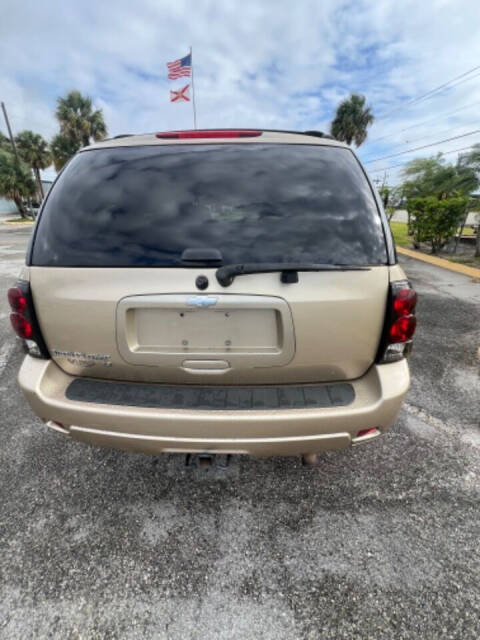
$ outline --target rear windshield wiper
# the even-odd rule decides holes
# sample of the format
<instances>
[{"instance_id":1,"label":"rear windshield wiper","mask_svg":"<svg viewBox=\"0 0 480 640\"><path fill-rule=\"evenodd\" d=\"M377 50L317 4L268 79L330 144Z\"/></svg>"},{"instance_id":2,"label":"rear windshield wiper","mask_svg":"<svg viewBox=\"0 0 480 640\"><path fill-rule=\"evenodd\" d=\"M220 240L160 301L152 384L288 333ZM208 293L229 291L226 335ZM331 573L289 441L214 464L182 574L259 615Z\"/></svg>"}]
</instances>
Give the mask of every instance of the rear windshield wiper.
<instances>
[{"instance_id":1,"label":"rear windshield wiper","mask_svg":"<svg viewBox=\"0 0 480 640\"><path fill-rule=\"evenodd\" d=\"M259 273L266 273L281 272L281 282L286 283L294 283L298 282L298 272L345 271L369 271L370 267L365 266L334 264L282 263L247 263L243 264L226 265L217 269L216 274L217 279L220 285L224 287L231 286L236 276Z\"/></svg>"}]
</instances>

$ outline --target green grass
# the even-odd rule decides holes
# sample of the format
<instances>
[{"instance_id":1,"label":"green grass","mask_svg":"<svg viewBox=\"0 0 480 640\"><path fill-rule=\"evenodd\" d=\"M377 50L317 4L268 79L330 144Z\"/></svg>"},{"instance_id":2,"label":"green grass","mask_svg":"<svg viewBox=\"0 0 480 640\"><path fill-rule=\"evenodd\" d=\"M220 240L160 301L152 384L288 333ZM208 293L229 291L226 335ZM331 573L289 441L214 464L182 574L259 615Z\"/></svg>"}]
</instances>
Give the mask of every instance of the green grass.
<instances>
[{"instance_id":1,"label":"green grass","mask_svg":"<svg viewBox=\"0 0 480 640\"><path fill-rule=\"evenodd\" d=\"M411 238L407 232L407 225L406 223L390 221L390 225L394 239L396 245L402 247L411 248L412 242Z\"/></svg>"},{"instance_id":2,"label":"green grass","mask_svg":"<svg viewBox=\"0 0 480 640\"><path fill-rule=\"evenodd\" d=\"M396 245L407 248L412 248L412 237L407 235L407 224L400 222L390 222L390 226L393 234ZM449 256L441 254L437 256L456 263L462 264L473 267L480 268L480 257L468 256Z\"/></svg>"}]
</instances>

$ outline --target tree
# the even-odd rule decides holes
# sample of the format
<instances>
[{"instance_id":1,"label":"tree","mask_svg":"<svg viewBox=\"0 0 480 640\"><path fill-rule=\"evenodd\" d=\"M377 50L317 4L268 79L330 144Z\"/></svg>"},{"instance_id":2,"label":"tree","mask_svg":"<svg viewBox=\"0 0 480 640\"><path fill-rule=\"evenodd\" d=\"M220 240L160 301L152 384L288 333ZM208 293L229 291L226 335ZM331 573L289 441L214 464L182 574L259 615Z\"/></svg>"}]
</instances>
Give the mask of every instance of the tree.
<instances>
[{"instance_id":1,"label":"tree","mask_svg":"<svg viewBox=\"0 0 480 640\"><path fill-rule=\"evenodd\" d=\"M439 199L448 198L455 195L468 195L478 187L479 181L473 168L464 163L447 164L440 153L436 156L428 158L417 158L408 163L403 171L403 176L408 179L403 183L403 190L407 198L435 196Z\"/></svg>"},{"instance_id":2,"label":"tree","mask_svg":"<svg viewBox=\"0 0 480 640\"><path fill-rule=\"evenodd\" d=\"M23 202L23 198L29 198L34 196L36 190L35 183L32 177L30 168L25 163L17 161L13 154L7 153L0 151L0 195L6 198L14 201L21 216L25 218L27 217L26 211Z\"/></svg>"},{"instance_id":3,"label":"tree","mask_svg":"<svg viewBox=\"0 0 480 640\"><path fill-rule=\"evenodd\" d=\"M10 139L8 138L0 132L0 152L10 153L13 151L11 145Z\"/></svg>"},{"instance_id":4,"label":"tree","mask_svg":"<svg viewBox=\"0 0 480 640\"><path fill-rule=\"evenodd\" d=\"M52 158L48 148L48 144L41 135L35 133L29 130L25 130L16 135L16 144L20 158L33 169L34 174L36 178L41 199L45 196L40 175L40 169L45 169L51 164Z\"/></svg>"},{"instance_id":5,"label":"tree","mask_svg":"<svg viewBox=\"0 0 480 640\"><path fill-rule=\"evenodd\" d=\"M331 133L337 140L344 141L351 146L353 140L358 148L367 139L367 128L374 122L374 117L371 112L370 107L365 106L366 100L365 96L357 94L351 94L349 98L342 101L338 107L334 118L331 124Z\"/></svg>"},{"instance_id":6,"label":"tree","mask_svg":"<svg viewBox=\"0 0 480 640\"><path fill-rule=\"evenodd\" d=\"M57 102L56 115L60 125L60 133L55 136L50 144L55 168L59 171L81 147L89 145L93 141L102 140L107 134L107 128L103 116L102 110L93 110L91 98L84 96L78 91L74 90L68 93L67 96L58 98Z\"/></svg>"},{"instance_id":7,"label":"tree","mask_svg":"<svg viewBox=\"0 0 480 640\"><path fill-rule=\"evenodd\" d=\"M480 178L480 144L473 145L471 152L459 155L457 162L458 167L465 167L475 172L477 179ZM477 225L476 232L476 242L475 257L480 257L480 214L476 214Z\"/></svg>"},{"instance_id":8,"label":"tree","mask_svg":"<svg viewBox=\"0 0 480 640\"><path fill-rule=\"evenodd\" d=\"M67 94L65 98L58 98L57 102L56 117L59 122L61 135L72 141L78 142L80 146L86 146L90 144L92 140L97 141L106 137L107 133L107 129L104 119L102 110L93 110L92 101L88 96L83 96L78 90L73 90Z\"/></svg>"},{"instance_id":9,"label":"tree","mask_svg":"<svg viewBox=\"0 0 480 640\"><path fill-rule=\"evenodd\" d=\"M418 245L421 241L430 244L432 253L437 253L453 236L465 214L469 201L469 197L454 197L446 199L439 199L434 196L412 198L407 203L407 207L413 218L414 244Z\"/></svg>"},{"instance_id":10,"label":"tree","mask_svg":"<svg viewBox=\"0 0 480 640\"><path fill-rule=\"evenodd\" d=\"M476 143L478 144L473 145L471 150L467 153L461 154L458 156L457 165L460 166L465 166L471 169L480 174L480 144Z\"/></svg>"},{"instance_id":11,"label":"tree","mask_svg":"<svg viewBox=\"0 0 480 640\"><path fill-rule=\"evenodd\" d=\"M81 147L81 143L61 134L57 134L52 140L50 146L53 161L56 171L60 171L63 167L78 151Z\"/></svg>"}]
</instances>

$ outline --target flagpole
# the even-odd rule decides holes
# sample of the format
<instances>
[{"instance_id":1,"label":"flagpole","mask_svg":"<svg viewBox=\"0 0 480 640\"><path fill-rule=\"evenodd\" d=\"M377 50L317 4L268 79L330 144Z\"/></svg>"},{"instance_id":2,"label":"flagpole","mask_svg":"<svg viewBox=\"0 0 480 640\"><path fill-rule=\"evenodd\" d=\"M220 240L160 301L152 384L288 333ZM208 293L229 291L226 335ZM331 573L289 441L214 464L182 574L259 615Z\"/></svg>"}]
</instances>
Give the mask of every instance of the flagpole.
<instances>
[{"instance_id":1,"label":"flagpole","mask_svg":"<svg viewBox=\"0 0 480 640\"><path fill-rule=\"evenodd\" d=\"M191 70L192 86L192 99L193 113L194 125L194 129L197 129L196 110L195 98L194 77L194 72L193 61L192 48L190 45Z\"/></svg>"}]
</instances>

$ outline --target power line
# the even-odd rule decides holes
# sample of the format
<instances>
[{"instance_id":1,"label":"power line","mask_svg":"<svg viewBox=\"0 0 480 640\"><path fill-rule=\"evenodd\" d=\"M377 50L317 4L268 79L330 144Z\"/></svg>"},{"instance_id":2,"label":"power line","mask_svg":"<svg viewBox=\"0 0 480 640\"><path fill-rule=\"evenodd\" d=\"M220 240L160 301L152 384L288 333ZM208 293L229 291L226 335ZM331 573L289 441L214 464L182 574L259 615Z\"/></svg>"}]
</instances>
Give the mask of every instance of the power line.
<instances>
[{"instance_id":1,"label":"power line","mask_svg":"<svg viewBox=\"0 0 480 640\"><path fill-rule=\"evenodd\" d=\"M386 167L381 168L372 170L369 170L369 173L375 173L385 171L387 171L391 169L405 166L409 164L409 160L408 162L400 163ZM470 146L468 147L458 148L456 149L441 153L442 156L457 152L465 151L469 150L473 150L474 146Z\"/></svg>"},{"instance_id":2,"label":"power line","mask_svg":"<svg viewBox=\"0 0 480 640\"><path fill-rule=\"evenodd\" d=\"M450 127L439 132L432 133L421 137L414 140L406 140L390 147L390 149L396 150L395 149L414 142L417 142L441 135L454 132L466 127L474 125L478 125L478 122L471 122L455 127ZM362 161L365 163L370 162L371 161L367 159Z\"/></svg>"},{"instance_id":3,"label":"power line","mask_svg":"<svg viewBox=\"0 0 480 640\"><path fill-rule=\"evenodd\" d=\"M377 119L378 120L386 119L393 113L400 109L409 107L429 99L435 97L445 89L448 88L453 88L463 83L479 76L480 72L470 76L472 72L480 68L480 66L478 66L465 73L436 88L425 94L407 102L401 104ZM471 77L463 77L468 75Z\"/></svg>"},{"instance_id":4,"label":"power line","mask_svg":"<svg viewBox=\"0 0 480 640\"><path fill-rule=\"evenodd\" d=\"M435 94L442 91L443 89L447 88L458 80L462 80L454 85L456 86L465 81L472 79L472 77L466 78L473 72L480 69L480 64L471 69L427 92L419 96L404 103L398 105L377 119L384 119L390 116L390 114L395 112L400 109L416 104L431 97ZM480 74L480 73L473 76L474 77Z\"/></svg>"},{"instance_id":5,"label":"power line","mask_svg":"<svg viewBox=\"0 0 480 640\"><path fill-rule=\"evenodd\" d=\"M372 163L377 161L391 158L396 157L424 149L440 144L479 133L480 133L480 128L461 135L456 136L418 147L407 150L397 153L385 156L380 157L372 160L366 161L364 164Z\"/></svg>"},{"instance_id":6,"label":"power line","mask_svg":"<svg viewBox=\"0 0 480 640\"><path fill-rule=\"evenodd\" d=\"M428 119L416 124L410 125L393 133L387 134L381 137L367 140L367 144L370 143L377 142L404 132L413 128L421 126L430 122L437 121L442 117L450 116L458 112L478 105L480 101L477 101L453 110Z\"/></svg>"},{"instance_id":7,"label":"power line","mask_svg":"<svg viewBox=\"0 0 480 640\"><path fill-rule=\"evenodd\" d=\"M436 132L432 134L418 138L414 140L407 140L394 146L400 146L429 139L430 138L435 137L439 135L443 135L454 132L459 129L465 128L474 125L478 125L478 121L474 122L470 122L462 125L458 127L450 127L439 132Z\"/></svg>"}]
</instances>

